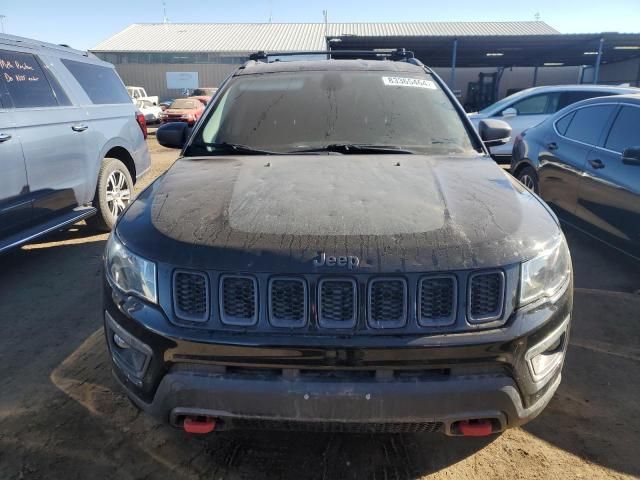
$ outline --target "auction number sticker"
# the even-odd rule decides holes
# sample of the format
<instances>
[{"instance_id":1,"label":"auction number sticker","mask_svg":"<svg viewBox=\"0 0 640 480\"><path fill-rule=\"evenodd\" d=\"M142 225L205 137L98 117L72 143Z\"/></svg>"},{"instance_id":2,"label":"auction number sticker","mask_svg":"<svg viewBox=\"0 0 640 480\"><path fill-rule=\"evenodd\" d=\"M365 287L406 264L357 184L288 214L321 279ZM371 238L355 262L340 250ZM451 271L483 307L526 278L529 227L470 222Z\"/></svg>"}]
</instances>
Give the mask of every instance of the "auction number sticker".
<instances>
[{"instance_id":1,"label":"auction number sticker","mask_svg":"<svg viewBox=\"0 0 640 480\"><path fill-rule=\"evenodd\" d=\"M389 86L397 86L408 87L421 88L435 90L437 89L436 84L432 81L417 78L397 77L390 77L384 76L382 77L384 85Z\"/></svg>"}]
</instances>

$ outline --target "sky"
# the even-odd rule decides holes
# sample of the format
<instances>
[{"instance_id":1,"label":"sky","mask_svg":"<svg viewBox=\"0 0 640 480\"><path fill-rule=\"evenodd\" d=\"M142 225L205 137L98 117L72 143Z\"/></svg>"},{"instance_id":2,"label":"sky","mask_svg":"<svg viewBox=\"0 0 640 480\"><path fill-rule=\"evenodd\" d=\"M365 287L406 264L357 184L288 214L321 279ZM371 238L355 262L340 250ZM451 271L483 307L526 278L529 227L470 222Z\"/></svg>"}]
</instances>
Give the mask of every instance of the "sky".
<instances>
[{"instance_id":1,"label":"sky","mask_svg":"<svg viewBox=\"0 0 640 480\"><path fill-rule=\"evenodd\" d=\"M640 32L640 0L537 0L533 3L515 0L242 0L165 0L168 20L174 23L205 22L268 22L270 17L275 22L323 22L322 10L328 10L329 21L343 22L418 21L515 21L534 20L536 16L563 33L624 32ZM4 15L4 29L6 33L33 38L54 43L63 43L79 49L89 49L133 23L163 22L163 0L0 0L0 15Z\"/></svg>"}]
</instances>

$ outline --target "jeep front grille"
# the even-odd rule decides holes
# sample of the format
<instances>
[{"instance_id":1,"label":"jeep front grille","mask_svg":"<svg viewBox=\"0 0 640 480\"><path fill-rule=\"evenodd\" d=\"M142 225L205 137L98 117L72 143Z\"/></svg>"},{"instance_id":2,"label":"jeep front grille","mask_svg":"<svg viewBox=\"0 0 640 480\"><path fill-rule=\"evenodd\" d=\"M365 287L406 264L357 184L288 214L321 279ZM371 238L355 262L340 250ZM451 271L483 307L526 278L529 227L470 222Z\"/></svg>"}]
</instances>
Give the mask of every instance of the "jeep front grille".
<instances>
[{"instance_id":1,"label":"jeep front grille","mask_svg":"<svg viewBox=\"0 0 640 480\"><path fill-rule=\"evenodd\" d=\"M223 275L220 281L220 293L221 319L224 324L242 326L253 325L257 322L258 310L258 294L257 283L254 277L238 275Z\"/></svg>"},{"instance_id":2,"label":"jeep front grille","mask_svg":"<svg viewBox=\"0 0 640 480\"><path fill-rule=\"evenodd\" d=\"M198 272L182 271L175 271L173 278L173 303L176 316L180 319L188 321L199 322L207 321L209 316L209 289L208 278L206 274Z\"/></svg>"},{"instance_id":3,"label":"jeep front grille","mask_svg":"<svg viewBox=\"0 0 640 480\"><path fill-rule=\"evenodd\" d=\"M512 311L511 302L506 300L514 295L516 268L512 267L471 272L447 272L418 275L414 274L387 276L357 274L352 277L344 276L316 275L222 274L176 269L170 279L172 292L170 308L177 323L199 323L213 329L234 326L242 327L255 326L258 331L273 331L279 328L295 328L297 332L317 334L330 334L332 329L352 330L354 334L421 334L430 330L440 332L446 327L447 331L461 332L476 328L472 324L490 328L506 321Z\"/></svg>"},{"instance_id":4,"label":"jeep front grille","mask_svg":"<svg viewBox=\"0 0 640 480\"><path fill-rule=\"evenodd\" d=\"M418 323L423 326L437 326L450 325L454 323L456 319L457 287L456 277L452 275L436 275L421 278L419 282L418 293Z\"/></svg>"},{"instance_id":5,"label":"jeep front grille","mask_svg":"<svg viewBox=\"0 0 640 480\"><path fill-rule=\"evenodd\" d=\"M407 318L407 285L404 279L396 278L378 278L370 281L369 286L369 324L375 328L398 328L405 325Z\"/></svg>"},{"instance_id":6,"label":"jeep front grille","mask_svg":"<svg viewBox=\"0 0 640 480\"><path fill-rule=\"evenodd\" d=\"M468 317L470 322L475 323L482 323L492 321L501 318L503 312L504 298L504 287L505 281L503 272L499 271L492 271L490 272L480 272L472 274L469 281L468 304Z\"/></svg>"},{"instance_id":7,"label":"jeep front grille","mask_svg":"<svg viewBox=\"0 0 640 480\"><path fill-rule=\"evenodd\" d=\"M307 302L306 282L302 279L294 278L272 278L269 283L269 319L272 325L280 327L299 327L304 326L306 322Z\"/></svg>"},{"instance_id":8,"label":"jeep front grille","mask_svg":"<svg viewBox=\"0 0 640 480\"><path fill-rule=\"evenodd\" d=\"M320 280L318 288L318 317L320 326L328 328L351 328L355 326L357 315L357 302L356 283L354 279L342 278L340 279L324 279Z\"/></svg>"}]
</instances>

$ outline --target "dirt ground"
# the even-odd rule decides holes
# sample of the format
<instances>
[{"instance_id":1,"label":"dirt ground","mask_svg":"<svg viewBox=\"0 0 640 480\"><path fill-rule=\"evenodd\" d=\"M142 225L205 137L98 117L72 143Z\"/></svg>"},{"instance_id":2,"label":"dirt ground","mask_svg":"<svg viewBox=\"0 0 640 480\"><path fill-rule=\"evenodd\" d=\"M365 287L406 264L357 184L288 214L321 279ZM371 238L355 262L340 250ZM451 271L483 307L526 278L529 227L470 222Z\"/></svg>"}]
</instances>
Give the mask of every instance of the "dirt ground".
<instances>
[{"instance_id":1,"label":"dirt ground","mask_svg":"<svg viewBox=\"0 0 640 480\"><path fill-rule=\"evenodd\" d=\"M429 478L439 479L472 478L546 479L551 478L639 478L640 470L640 265L578 232L567 229L576 273L575 313L570 347L561 387L544 414L526 426L489 439L460 439L431 434L363 435L254 432L232 432L206 437L193 437L157 423L135 411L111 377L101 324L100 261L106 235L94 235L81 225L0 257L0 479L146 479L367 478L384 479ZM173 161L177 153L161 148L151 139L153 170L143 184L163 172Z\"/></svg>"}]
</instances>

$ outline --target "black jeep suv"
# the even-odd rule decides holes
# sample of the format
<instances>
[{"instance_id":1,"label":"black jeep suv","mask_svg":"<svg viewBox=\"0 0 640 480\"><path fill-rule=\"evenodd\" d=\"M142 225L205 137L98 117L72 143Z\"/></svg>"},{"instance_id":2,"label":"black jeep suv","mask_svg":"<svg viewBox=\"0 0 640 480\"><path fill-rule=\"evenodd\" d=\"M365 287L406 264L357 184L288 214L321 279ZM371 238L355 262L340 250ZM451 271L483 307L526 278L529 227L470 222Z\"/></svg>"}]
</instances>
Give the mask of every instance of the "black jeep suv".
<instances>
[{"instance_id":1,"label":"black jeep suv","mask_svg":"<svg viewBox=\"0 0 640 480\"><path fill-rule=\"evenodd\" d=\"M572 271L568 249L557 220L545 204L492 161L485 146L502 142L511 132L501 121L485 121L477 134L446 85L429 69L408 55L397 59L292 61L269 62L267 56L247 62L226 81L193 130L182 124L164 125L156 135L162 145L183 148L182 157L129 206L109 239L105 255L104 309L106 337L116 376L135 404L163 421L197 434L234 427L374 431L439 431L449 435L486 435L522 424L541 412L559 385L568 338L572 303Z\"/></svg>"}]
</instances>

